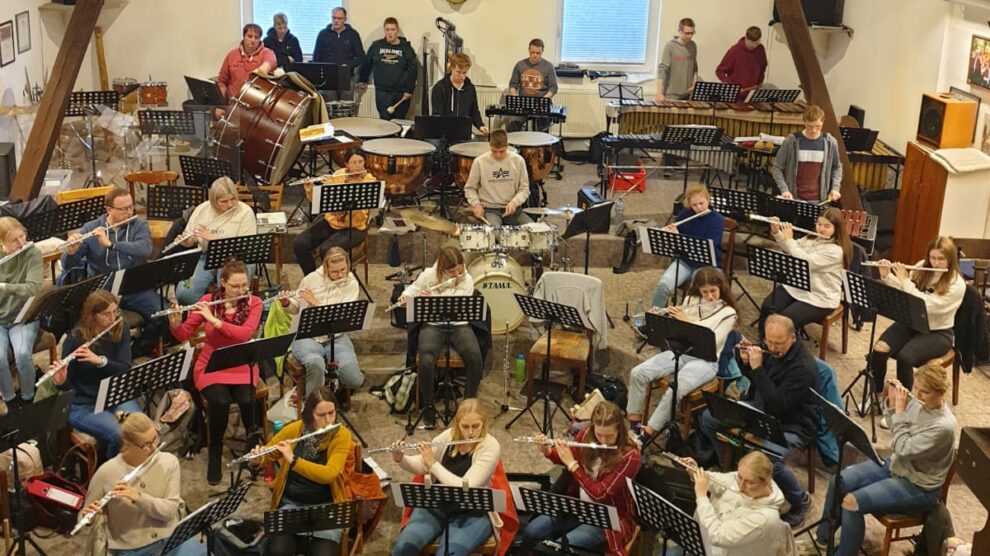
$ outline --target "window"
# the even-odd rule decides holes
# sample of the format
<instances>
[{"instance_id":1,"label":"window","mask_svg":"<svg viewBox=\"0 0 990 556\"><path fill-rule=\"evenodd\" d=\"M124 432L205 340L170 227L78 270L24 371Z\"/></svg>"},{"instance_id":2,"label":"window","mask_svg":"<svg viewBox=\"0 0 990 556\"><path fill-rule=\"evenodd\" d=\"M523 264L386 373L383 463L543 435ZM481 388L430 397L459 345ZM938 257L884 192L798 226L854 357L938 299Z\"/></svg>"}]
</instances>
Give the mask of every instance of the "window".
<instances>
[{"instance_id":1,"label":"window","mask_svg":"<svg viewBox=\"0 0 990 556\"><path fill-rule=\"evenodd\" d=\"M342 0L244 0L244 15L252 19L244 22L253 21L262 27L265 33L272 25L272 16L277 13L284 13L287 17L290 31L297 37L304 54L310 57L319 32L330 24L331 18L331 12L334 8L342 6Z\"/></svg>"},{"instance_id":2,"label":"window","mask_svg":"<svg viewBox=\"0 0 990 556\"><path fill-rule=\"evenodd\" d=\"M560 61L590 67L600 66L638 71L652 71L656 58L659 0L561 0L562 4L560 47Z\"/></svg>"}]
</instances>

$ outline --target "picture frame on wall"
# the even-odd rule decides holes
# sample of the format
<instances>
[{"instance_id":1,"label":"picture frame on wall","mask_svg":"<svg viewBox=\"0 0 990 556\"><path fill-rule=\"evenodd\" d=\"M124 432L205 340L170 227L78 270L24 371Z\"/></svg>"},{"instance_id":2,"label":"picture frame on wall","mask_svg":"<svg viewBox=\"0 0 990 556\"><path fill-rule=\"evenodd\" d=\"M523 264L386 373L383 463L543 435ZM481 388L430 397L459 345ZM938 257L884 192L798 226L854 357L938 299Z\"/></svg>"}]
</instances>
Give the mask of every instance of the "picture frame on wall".
<instances>
[{"instance_id":1,"label":"picture frame on wall","mask_svg":"<svg viewBox=\"0 0 990 556\"><path fill-rule=\"evenodd\" d=\"M15 48L14 25L12 19L0 24L0 67L13 63L15 60Z\"/></svg>"},{"instance_id":2,"label":"picture frame on wall","mask_svg":"<svg viewBox=\"0 0 990 556\"><path fill-rule=\"evenodd\" d=\"M969 64L967 68L967 83L973 85L990 90L990 38L974 35L972 37L969 59Z\"/></svg>"},{"instance_id":3,"label":"picture frame on wall","mask_svg":"<svg viewBox=\"0 0 990 556\"><path fill-rule=\"evenodd\" d=\"M31 41L30 18L30 14L28 10L15 15L17 44L17 53L22 54L30 50L32 45Z\"/></svg>"}]
</instances>

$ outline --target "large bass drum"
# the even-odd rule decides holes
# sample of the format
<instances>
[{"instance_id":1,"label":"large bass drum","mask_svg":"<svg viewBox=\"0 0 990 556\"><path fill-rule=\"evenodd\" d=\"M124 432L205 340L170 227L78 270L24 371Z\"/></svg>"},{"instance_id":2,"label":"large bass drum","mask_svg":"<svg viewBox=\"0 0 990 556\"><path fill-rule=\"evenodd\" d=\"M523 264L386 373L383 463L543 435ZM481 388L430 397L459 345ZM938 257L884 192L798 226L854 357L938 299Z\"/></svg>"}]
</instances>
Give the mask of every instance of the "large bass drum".
<instances>
[{"instance_id":1,"label":"large bass drum","mask_svg":"<svg viewBox=\"0 0 990 556\"><path fill-rule=\"evenodd\" d=\"M302 148L298 131L312 123L310 104L312 100L309 95L294 88L289 77L270 79L253 75L242 87L237 98L229 102L225 119L221 120L218 132L217 157L229 161L236 167L239 158L243 169L251 174L261 184L276 184L281 182L298 156ZM243 139L243 154L238 153L238 144Z\"/></svg>"},{"instance_id":2,"label":"large bass drum","mask_svg":"<svg viewBox=\"0 0 990 556\"><path fill-rule=\"evenodd\" d=\"M480 292L487 302L492 319L492 334L497 335L505 334L517 328L522 324L524 316L513 294L526 294L523 268L511 257L490 253L471 262L467 270L474 280L475 288Z\"/></svg>"}]
</instances>

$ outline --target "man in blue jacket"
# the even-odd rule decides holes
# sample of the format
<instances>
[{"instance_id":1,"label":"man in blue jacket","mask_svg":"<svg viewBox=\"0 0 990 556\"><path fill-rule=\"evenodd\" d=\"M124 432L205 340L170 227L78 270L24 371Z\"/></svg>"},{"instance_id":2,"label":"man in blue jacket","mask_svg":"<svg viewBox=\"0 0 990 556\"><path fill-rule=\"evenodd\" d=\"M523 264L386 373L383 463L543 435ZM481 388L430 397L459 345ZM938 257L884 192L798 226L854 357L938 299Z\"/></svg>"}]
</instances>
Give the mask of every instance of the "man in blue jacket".
<instances>
[{"instance_id":1,"label":"man in blue jacket","mask_svg":"<svg viewBox=\"0 0 990 556\"><path fill-rule=\"evenodd\" d=\"M331 24L319 32L314 47L312 61L320 63L346 64L353 75L362 64L364 59L364 51L361 39L358 33L347 23L347 11L342 7L337 7L332 12L332 20ZM339 99L328 99L331 100L353 100L353 89L346 91L342 91Z\"/></svg>"}]
</instances>

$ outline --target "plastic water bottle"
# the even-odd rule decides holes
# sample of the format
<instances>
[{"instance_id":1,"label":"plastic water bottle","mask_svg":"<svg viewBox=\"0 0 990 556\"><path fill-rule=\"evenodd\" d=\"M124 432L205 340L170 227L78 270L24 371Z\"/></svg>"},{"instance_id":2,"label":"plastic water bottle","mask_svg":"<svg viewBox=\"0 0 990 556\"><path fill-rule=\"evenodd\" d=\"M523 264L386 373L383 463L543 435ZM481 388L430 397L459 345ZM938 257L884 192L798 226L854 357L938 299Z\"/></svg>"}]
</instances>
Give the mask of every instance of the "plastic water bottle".
<instances>
[{"instance_id":1,"label":"plastic water bottle","mask_svg":"<svg viewBox=\"0 0 990 556\"><path fill-rule=\"evenodd\" d=\"M641 327L645 325L645 314L643 300L642 298L639 298L636 306L636 310L633 316L633 323L637 328Z\"/></svg>"},{"instance_id":2,"label":"plastic water bottle","mask_svg":"<svg viewBox=\"0 0 990 556\"><path fill-rule=\"evenodd\" d=\"M617 221L621 222L623 217L624 211L624 202L621 197L617 197L614 201L614 205L616 216Z\"/></svg>"},{"instance_id":3,"label":"plastic water bottle","mask_svg":"<svg viewBox=\"0 0 990 556\"><path fill-rule=\"evenodd\" d=\"M523 383L526 378L526 363L524 354L518 354L515 361L514 378L519 383Z\"/></svg>"}]
</instances>

